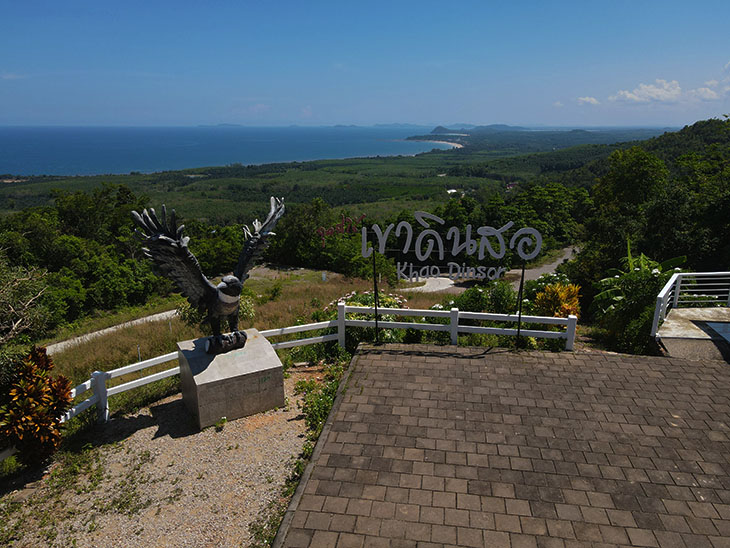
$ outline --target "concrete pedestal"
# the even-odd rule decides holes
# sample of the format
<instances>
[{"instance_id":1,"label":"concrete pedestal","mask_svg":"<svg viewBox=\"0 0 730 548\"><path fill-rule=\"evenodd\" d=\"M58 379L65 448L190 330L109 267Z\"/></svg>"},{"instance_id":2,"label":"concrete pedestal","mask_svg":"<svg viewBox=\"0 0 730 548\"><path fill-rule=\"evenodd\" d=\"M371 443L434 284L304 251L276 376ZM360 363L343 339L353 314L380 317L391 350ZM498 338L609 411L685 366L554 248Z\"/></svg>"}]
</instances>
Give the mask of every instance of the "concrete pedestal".
<instances>
[{"instance_id":1,"label":"concrete pedestal","mask_svg":"<svg viewBox=\"0 0 730 548\"><path fill-rule=\"evenodd\" d=\"M183 400L187 408L196 418L201 429L214 424L223 417L231 420L279 407L284 405L283 371L282 364L268 340L255 329L247 329L247 341L244 348L217 355L210 355L205 352L205 338L179 342L178 350Z\"/></svg>"}]
</instances>

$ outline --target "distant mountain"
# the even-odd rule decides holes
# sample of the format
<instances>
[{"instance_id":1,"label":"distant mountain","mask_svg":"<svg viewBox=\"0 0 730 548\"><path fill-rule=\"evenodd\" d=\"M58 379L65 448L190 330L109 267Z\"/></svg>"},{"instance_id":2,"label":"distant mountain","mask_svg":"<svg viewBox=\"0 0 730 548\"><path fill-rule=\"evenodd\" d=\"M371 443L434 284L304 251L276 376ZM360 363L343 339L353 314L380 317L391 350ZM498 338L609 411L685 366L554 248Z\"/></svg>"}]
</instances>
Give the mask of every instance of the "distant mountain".
<instances>
[{"instance_id":1,"label":"distant mountain","mask_svg":"<svg viewBox=\"0 0 730 548\"><path fill-rule=\"evenodd\" d=\"M378 124L374 124L373 127L381 128L402 129L418 129L423 128L428 126L421 124L399 123L382 123Z\"/></svg>"},{"instance_id":2,"label":"distant mountain","mask_svg":"<svg viewBox=\"0 0 730 548\"><path fill-rule=\"evenodd\" d=\"M236 128L246 127L240 124L230 123L220 123L218 124L212 124L206 125L202 124L197 126L197 127L204 128Z\"/></svg>"},{"instance_id":3,"label":"distant mountain","mask_svg":"<svg viewBox=\"0 0 730 548\"><path fill-rule=\"evenodd\" d=\"M474 133L479 132L503 132L522 131L526 131L529 129L524 127L518 126L513 126L502 124L490 124L492 125L478 126L472 129Z\"/></svg>"},{"instance_id":4,"label":"distant mountain","mask_svg":"<svg viewBox=\"0 0 730 548\"><path fill-rule=\"evenodd\" d=\"M462 123L455 123L451 124L448 124L448 128L449 127L464 129L471 129L476 127L478 126L474 124Z\"/></svg>"},{"instance_id":5,"label":"distant mountain","mask_svg":"<svg viewBox=\"0 0 730 548\"><path fill-rule=\"evenodd\" d=\"M463 133L467 132L471 134L501 132L506 132L527 131L528 128L517 126L513 126L502 124L494 124L479 126L468 124L455 124L450 128L443 126L438 126L431 131L431 134L446 134Z\"/></svg>"}]
</instances>

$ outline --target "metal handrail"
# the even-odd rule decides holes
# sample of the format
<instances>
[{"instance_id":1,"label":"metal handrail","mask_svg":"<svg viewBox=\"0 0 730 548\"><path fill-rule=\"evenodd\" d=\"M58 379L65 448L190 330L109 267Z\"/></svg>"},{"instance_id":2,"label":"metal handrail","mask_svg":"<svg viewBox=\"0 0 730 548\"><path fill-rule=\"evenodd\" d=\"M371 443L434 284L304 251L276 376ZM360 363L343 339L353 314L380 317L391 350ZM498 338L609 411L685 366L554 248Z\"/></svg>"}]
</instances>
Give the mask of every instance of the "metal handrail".
<instances>
[{"instance_id":1,"label":"metal handrail","mask_svg":"<svg viewBox=\"0 0 730 548\"><path fill-rule=\"evenodd\" d=\"M674 273L659 293L657 298L651 332L651 337L656 337L659 328L671 309L699 303L710 303L717 305L730 306L730 272L690 272L686 273Z\"/></svg>"}]
</instances>

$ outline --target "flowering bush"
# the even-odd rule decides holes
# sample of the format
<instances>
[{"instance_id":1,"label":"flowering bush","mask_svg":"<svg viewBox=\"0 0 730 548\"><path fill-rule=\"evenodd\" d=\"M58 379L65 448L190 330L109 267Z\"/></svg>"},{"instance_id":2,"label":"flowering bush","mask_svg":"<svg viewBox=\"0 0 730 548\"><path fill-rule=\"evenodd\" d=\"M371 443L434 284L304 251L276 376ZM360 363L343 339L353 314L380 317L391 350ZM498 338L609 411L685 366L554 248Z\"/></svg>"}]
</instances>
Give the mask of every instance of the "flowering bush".
<instances>
[{"instance_id":1,"label":"flowering bush","mask_svg":"<svg viewBox=\"0 0 730 548\"><path fill-rule=\"evenodd\" d=\"M373 307L375 303L375 294L371 291L360 292L354 291L331 303L323 310L331 320L337 317L337 304L344 301L346 305L353 306ZM369 328L347 328L346 333L346 349L351 353L361 341L375 341L375 327ZM407 308L407 299L400 294L378 292L378 308ZM382 342L402 342L406 331L402 329L379 329L378 340ZM374 320L374 314L358 314L349 314L349 319L368 320ZM391 314L378 314L378 321L396 321L396 316ZM403 318L398 321L409 321Z\"/></svg>"},{"instance_id":2,"label":"flowering bush","mask_svg":"<svg viewBox=\"0 0 730 548\"><path fill-rule=\"evenodd\" d=\"M571 314L576 316L580 316L579 294L580 286L573 284L553 283L555 284L546 285L541 292L536 295L534 302L534 310L538 315L552 317L566 317Z\"/></svg>"},{"instance_id":3,"label":"flowering bush","mask_svg":"<svg viewBox=\"0 0 730 548\"><path fill-rule=\"evenodd\" d=\"M537 294L543 292L546 286L556 284L568 285L572 282L565 274L552 272L540 275L536 280L529 280L525 281L523 292L523 298L533 301L536 298Z\"/></svg>"}]
</instances>

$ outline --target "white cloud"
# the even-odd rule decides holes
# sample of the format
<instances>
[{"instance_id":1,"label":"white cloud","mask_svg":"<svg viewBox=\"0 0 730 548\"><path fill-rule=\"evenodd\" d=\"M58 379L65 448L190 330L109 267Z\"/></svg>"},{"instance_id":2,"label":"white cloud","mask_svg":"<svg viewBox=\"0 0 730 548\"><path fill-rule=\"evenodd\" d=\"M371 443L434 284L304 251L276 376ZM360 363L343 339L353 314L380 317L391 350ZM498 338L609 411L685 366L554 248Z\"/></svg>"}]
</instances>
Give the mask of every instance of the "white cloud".
<instances>
[{"instance_id":1,"label":"white cloud","mask_svg":"<svg viewBox=\"0 0 730 548\"><path fill-rule=\"evenodd\" d=\"M730 70L730 61L724 65L724 70Z\"/></svg>"},{"instance_id":2,"label":"white cloud","mask_svg":"<svg viewBox=\"0 0 730 548\"><path fill-rule=\"evenodd\" d=\"M640 102L644 103L651 102L676 102L682 97L682 91L679 84L676 80L669 81L661 79L656 79L656 84L641 84L632 91L622 90L618 91L616 95L608 97L612 101L619 101Z\"/></svg>"},{"instance_id":3,"label":"white cloud","mask_svg":"<svg viewBox=\"0 0 730 548\"><path fill-rule=\"evenodd\" d=\"M553 104L554 107L560 108L564 106L562 102L560 101L555 101Z\"/></svg>"},{"instance_id":4,"label":"white cloud","mask_svg":"<svg viewBox=\"0 0 730 548\"><path fill-rule=\"evenodd\" d=\"M715 91L707 87L702 87L696 89L690 90L688 94L689 96L698 98L701 100L716 100L720 98L719 94Z\"/></svg>"},{"instance_id":5,"label":"white cloud","mask_svg":"<svg viewBox=\"0 0 730 548\"><path fill-rule=\"evenodd\" d=\"M705 82L705 85L709 87L716 87L719 83L717 80L713 79Z\"/></svg>"},{"instance_id":6,"label":"white cloud","mask_svg":"<svg viewBox=\"0 0 730 548\"><path fill-rule=\"evenodd\" d=\"M25 77L24 75L20 75L15 73L4 73L0 74L0 79L5 80L15 80L24 79Z\"/></svg>"},{"instance_id":7,"label":"white cloud","mask_svg":"<svg viewBox=\"0 0 730 548\"><path fill-rule=\"evenodd\" d=\"M601 103L594 97L589 96L586 96L582 97L578 97L577 99L578 103L582 105L585 104L598 105Z\"/></svg>"}]
</instances>

